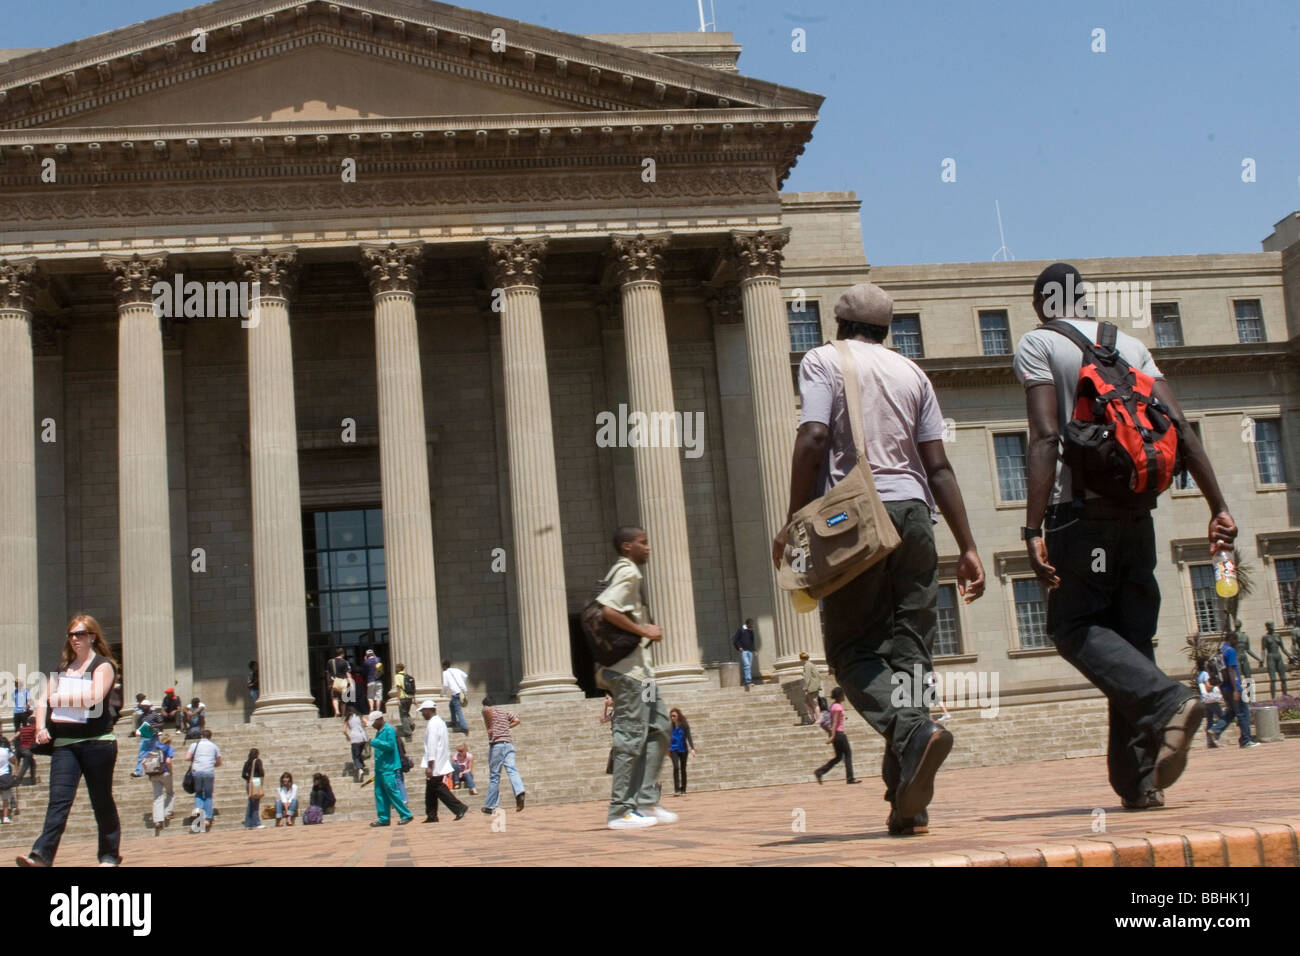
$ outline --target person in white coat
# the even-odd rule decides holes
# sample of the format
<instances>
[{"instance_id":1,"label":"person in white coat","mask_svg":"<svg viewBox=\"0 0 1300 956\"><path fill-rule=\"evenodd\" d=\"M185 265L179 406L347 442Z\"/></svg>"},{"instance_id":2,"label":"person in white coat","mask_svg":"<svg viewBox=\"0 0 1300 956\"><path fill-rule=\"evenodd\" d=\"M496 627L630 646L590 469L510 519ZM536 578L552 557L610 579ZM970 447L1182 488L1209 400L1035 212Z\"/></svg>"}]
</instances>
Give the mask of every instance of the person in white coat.
<instances>
[{"instance_id":1,"label":"person in white coat","mask_svg":"<svg viewBox=\"0 0 1300 956\"><path fill-rule=\"evenodd\" d=\"M436 701L426 700L419 705L419 711L426 720L424 751L422 762L425 769L426 779L425 807L426 813L425 823L438 823L438 803L439 799L454 815L455 820L459 821L468 811L468 806L456 798L447 787L445 778L452 770L447 724L437 715Z\"/></svg>"}]
</instances>

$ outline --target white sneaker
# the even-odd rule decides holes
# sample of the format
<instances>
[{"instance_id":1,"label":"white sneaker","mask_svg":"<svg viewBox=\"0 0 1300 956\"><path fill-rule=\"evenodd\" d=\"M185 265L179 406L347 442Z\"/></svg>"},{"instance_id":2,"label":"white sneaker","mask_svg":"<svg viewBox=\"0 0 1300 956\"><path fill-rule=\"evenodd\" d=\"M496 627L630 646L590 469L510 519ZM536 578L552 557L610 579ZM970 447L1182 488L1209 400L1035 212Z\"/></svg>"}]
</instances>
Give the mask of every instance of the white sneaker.
<instances>
[{"instance_id":1,"label":"white sneaker","mask_svg":"<svg viewBox=\"0 0 1300 956\"><path fill-rule=\"evenodd\" d=\"M621 830L628 829L641 829L656 825L659 821L654 817L643 816L635 811L629 811L622 817L609 821L607 825L609 829Z\"/></svg>"},{"instance_id":2,"label":"white sneaker","mask_svg":"<svg viewBox=\"0 0 1300 956\"><path fill-rule=\"evenodd\" d=\"M678 814L668 811L660 806L656 806L650 811L654 819L662 823L676 823L679 819Z\"/></svg>"}]
</instances>

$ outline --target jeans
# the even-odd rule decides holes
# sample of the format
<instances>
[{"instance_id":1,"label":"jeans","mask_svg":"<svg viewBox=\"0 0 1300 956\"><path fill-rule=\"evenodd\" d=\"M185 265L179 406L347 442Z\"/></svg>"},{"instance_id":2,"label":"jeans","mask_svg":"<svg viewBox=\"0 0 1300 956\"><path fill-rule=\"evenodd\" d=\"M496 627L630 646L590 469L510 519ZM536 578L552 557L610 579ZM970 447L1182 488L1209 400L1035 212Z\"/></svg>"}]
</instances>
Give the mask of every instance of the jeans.
<instances>
[{"instance_id":1,"label":"jeans","mask_svg":"<svg viewBox=\"0 0 1300 956\"><path fill-rule=\"evenodd\" d=\"M351 756L354 769L357 775L357 779L361 780L366 772L365 763L362 755L364 751L365 743L351 743Z\"/></svg>"},{"instance_id":2,"label":"jeans","mask_svg":"<svg viewBox=\"0 0 1300 956\"><path fill-rule=\"evenodd\" d=\"M137 755L137 763L134 772L136 776L142 775L142 762L145 755L155 748L157 741L157 737L149 737L147 738L141 738L138 748Z\"/></svg>"},{"instance_id":3,"label":"jeans","mask_svg":"<svg viewBox=\"0 0 1300 956\"><path fill-rule=\"evenodd\" d=\"M248 798L244 826L247 828L257 828L260 824L260 799Z\"/></svg>"},{"instance_id":4,"label":"jeans","mask_svg":"<svg viewBox=\"0 0 1300 956\"><path fill-rule=\"evenodd\" d=\"M752 671L754 655L754 651L744 650L740 651L744 685L753 683L752 676Z\"/></svg>"},{"instance_id":5,"label":"jeans","mask_svg":"<svg viewBox=\"0 0 1300 956\"><path fill-rule=\"evenodd\" d=\"M923 701L907 701L905 706L896 706L891 699L896 686L893 675L904 675L906 688L912 686L916 666L924 675L932 671L931 652L937 628L937 556L929 507L922 501L884 502L902 542L888 557L822 600L826 657L851 703L886 742L886 767L897 765L911 733L931 720ZM896 760L888 760L891 750Z\"/></svg>"},{"instance_id":6,"label":"jeans","mask_svg":"<svg viewBox=\"0 0 1300 956\"><path fill-rule=\"evenodd\" d=\"M1089 501L1081 513L1062 505L1049 510L1045 534L1050 563L1057 569L1061 586L1048 593L1047 630L1060 655L1099 688L1108 699L1109 719L1108 766L1110 785L1122 799L1137 800L1154 786L1155 765L1161 748L1163 727L1188 698L1197 697L1196 692L1166 676L1155 663L1153 644L1161 598L1154 572L1157 558L1152 519L1148 511L1127 511L1102 503Z\"/></svg>"},{"instance_id":7,"label":"jeans","mask_svg":"<svg viewBox=\"0 0 1300 956\"><path fill-rule=\"evenodd\" d=\"M846 779L850 781L855 780L852 764L852 752L846 735L842 730L834 734L832 740L834 755L829 761L817 770L817 775L822 776L835 767L842 759L845 763Z\"/></svg>"},{"instance_id":8,"label":"jeans","mask_svg":"<svg viewBox=\"0 0 1300 956\"><path fill-rule=\"evenodd\" d=\"M298 815L299 805L298 799L294 798L290 803L288 813L289 818L293 818ZM276 806L276 819L279 820L284 816L284 806L277 797Z\"/></svg>"},{"instance_id":9,"label":"jeans","mask_svg":"<svg viewBox=\"0 0 1300 956\"><path fill-rule=\"evenodd\" d=\"M689 752L670 751L669 755L673 766L674 788L675 793L685 793L687 786L687 764Z\"/></svg>"},{"instance_id":10,"label":"jeans","mask_svg":"<svg viewBox=\"0 0 1300 956\"><path fill-rule=\"evenodd\" d=\"M410 715L413 703L412 697L399 697L399 709L400 721L398 732L402 737L411 738L413 735L413 722Z\"/></svg>"},{"instance_id":11,"label":"jeans","mask_svg":"<svg viewBox=\"0 0 1300 956\"><path fill-rule=\"evenodd\" d=\"M171 772L150 776L150 780L153 790L152 820L155 825L164 823L174 812L174 797L173 778Z\"/></svg>"},{"instance_id":12,"label":"jeans","mask_svg":"<svg viewBox=\"0 0 1300 956\"><path fill-rule=\"evenodd\" d=\"M21 760L19 771L17 777L17 783L21 784L30 770L30 777L33 785L37 783L36 767L33 755L29 749L19 751L19 755Z\"/></svg>"},{"instance_id":13,"label":"jeans","mask_svg":"<svg viewBox=\"0 0 1300 956\"><path fill-rule=\"evenodd\" d=\"M1250 726L1251 722L1249 707L1239 691L1234 693L1232 702L1224 701L1228 714L1225 725L1235 719L1240 731L1239 744L1245 746L1251 742Z\"/></svg>"},{"instance_id":14,"label":"jeans","mask_svg":"<svg viewBox=\"0 0 1300 956\"><path fill-rule=\"evenodd\" d=\"M668 707L659 694L645 695L642 681L622 675L610 669L603 669L601 678L613 699L613 773L611 798L606 819L613 821L632 811L650 810L660 804L659 773L670 743L671 723Z\"/></svg>"},{"instance_id":15,"label":"jeans","mask_svg":"<svg viewBox=\"0 0 1300 956\"><path fill-rule=\"evenodd\" d=\"M499 784L501 771L504 766L513 792L517 796L525 791L525 786L517 770L515 762L515 750L511 742L499 742L491 744L489 754L489 763L490 779L488 792L483 807L488 810L495 809L499 800Z\"/></svg>"},{"instance_id":16,"label":"jeans","mask_svg":"<svg viewBox=\"0 0 1300 956\"><path fill-rule=\"evenodd\" d=\"M395 772L395 789L404 804L409 804L409 798L405 782L404 773L399 770Z\"/></svg>"},{"instance_id":17,"label":"jeans","mask_svg":"<svg viewBox=\"0 0 1300 956\"><path fill-rule=\"evenodd\" d=\"M54 862L79 782L84 775L98 830L97 858L101 862L120 860L120 822L112 791L113 772L117 755L117 741L86 740L54 748L49 770L49 803L43 829L31 851L47 863Z\"/></svg>"},{"instance_id":18,"label":"jeans","mask_svg":"<svg viewBox=\"0 0 1300 956\"><path fill-rule=\"evenodd\" d=\"M450 699L451 727L458 729L464 733L468 733L468 726L461 707L458 694L452 693Z\"/></svg>"},{"instance_id":19,"label":"jeans","mask_svg":"<svg viewBox=\"0 0 1300 956\"><path fill-rule=\"evenodd\" d=\"M214 773L202 774L195 772L193 776L195 785L194 804L196 814L202 814L206 820L211 820L214 816L213 798L215 777Z\"/></svg>"},{"instance_id":20,"label":"jeans","mask_svg":"<svg viewBox=\"0 0 1300 956\"><path fill-rule=\"evenodd\" d=\"M476 789L473 776L472 771L467 771L462 774L454 763L453 765L452 778L453 786L457 785L461 780L465 781L467 788L472 791Z\"/></svg>"},{"instance_id":21,"label":"jeans","mask_svg":"<svg viewBox=\"0 0 1300 956\"><path fill-rule=\"evenodd\" d=\"M426 816L434 820L438 819L438 802L440 801L454 814L459 814L468 809L466 805L452 794L446 785L444 775L437 775L426 780L425 805Z\"/></svg>"}]
</instances>

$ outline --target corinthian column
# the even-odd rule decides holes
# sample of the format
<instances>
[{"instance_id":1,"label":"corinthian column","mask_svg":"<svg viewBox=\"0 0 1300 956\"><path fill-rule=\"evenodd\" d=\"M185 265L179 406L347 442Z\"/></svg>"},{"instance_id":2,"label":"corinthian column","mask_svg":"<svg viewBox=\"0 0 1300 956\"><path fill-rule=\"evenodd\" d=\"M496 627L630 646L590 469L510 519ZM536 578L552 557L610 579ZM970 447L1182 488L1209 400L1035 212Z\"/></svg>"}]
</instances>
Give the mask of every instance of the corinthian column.
<instances>
[{"instance_id":1,"label":"corinthian column","mask_svg":"<svg viewBox=\"0 0 1300 956\"><path fill-rule=\"evenodd\" d=\"M375 307L375 320L382 504L390 631L390 668L402 661L415 679L417 697L434 696L441 692L441 669L427 444L415 299L423 242L361 245Z\"/></svg>"},{"instance_id":2,"label":"corinthian column","mask_svg":"<svg viewBox=\"0 0 1300 956\"><path fill-rule=\"evenodd\" d=\"M136 693L158 696L174 679L174 640L163 350L160 321L154 310L151 291L166 263L165 253L143 258L138 253L127 259L105 255L103 262L112 276L119 316L118 402L120 570L124 700L131 701Z\"/></svg>"},{"instance_id":3,"label":"corinthian column","mask_svg":"<svg viewBox=\"0 0 1300 956\"><path fill-rule=\"evenodd\" d=\"M648 419L647 440L635 444L633 452L642 527L646 530L652 548L646 576L649 606L664 635L654 650L656 681L667 684L704 680L698 644L680 458L680 440L672 384L661 289L663 254L670 241L669 233L613 235L612 247L622 306L630 401L629 416L639 412Z\"/></svg>"},{"instance_id":4,"label":"corinthian column","mask_svg":"<svg viewBox=\"0 0 1300 956\"><path fill-rule=\"evenodd\" d=\"M296 280L296 247L276 249L232 249L243 280L254 287L247 333L248 359L254 593L260 688L254 710L256 717L316 712L309 685L302 525L289 304Z\"/></svg>"},{"instance_id":5,"label":"corinthian column","mask_svg":"<svg viewBox=\"0 0 1300 956\"><path fill-rule=\"evenodd\" d=\"M788 321L779 283L782 250L789 238L789 228L779 230L731 233L733 263L739 276L751 380L765 531L769 545L784 525L789 502L789 481L795 434L794 403L790 375ZM769 560L766 564L772 589L777 651L775 670L778 679L796 676L801 670L798 654L803 649L812 654L822 644L817 615L795 613L788 596L778 585L776 571Z\"/></svg>"},{"instance_id":6,"label":"corinthian column","mask_svg":"<svg viewBox=\"0 0 1300 956\"><path fill-rule=\"evenodd\" d=\"M0 261L0 489L0 574L6 594L0 604L0 655L6 668L29 685L28 674L39 670L38 601L38 566L35 477L34 376L32 340L32 316L36 258Z\"/></svg>"},{"instance_id":7,"label":"corinthian column","mask_svg":"<svg viewBox=\"0 0 1300 956\"><path fill-rule=\"evenodd\" d=\"M518 696L580 696L572 671L562 541L547 368L539 294L542 261L547 247L547 238L532 239L488 239L487 260L489 280L502 299L501 334L514 551L510 564L517 586L523 674Z\"/></svg>"}]
</instances>

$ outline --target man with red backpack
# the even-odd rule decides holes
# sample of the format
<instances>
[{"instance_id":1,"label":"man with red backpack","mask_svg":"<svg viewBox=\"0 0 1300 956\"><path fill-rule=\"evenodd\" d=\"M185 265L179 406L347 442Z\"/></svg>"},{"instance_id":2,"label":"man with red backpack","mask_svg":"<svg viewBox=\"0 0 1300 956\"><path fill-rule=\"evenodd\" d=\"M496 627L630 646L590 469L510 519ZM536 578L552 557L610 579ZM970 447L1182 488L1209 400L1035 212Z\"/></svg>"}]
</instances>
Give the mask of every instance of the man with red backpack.
<instances>
[{"instance_id":1,"label":"man with red backpack","mask_svg":"<svg viewBox=\"0 0 1300 956\"><path fill-rule=\"evenodd\" d=\"M1156 551L1151 509L1181 466L1190 471L1210 507L1207 554L1231 549L1237 530L1204 449L1148 351L1140 341L1088 316L1082 277L1072 265L1057 262L1043 270L1034 284L1033 305L1042 325L1021 338L1014 357L1014 372L1026 388L1029 428L1027 518L1022 534L1031 568L1049 590L1047 629L1059 653L1105 694L1109 703L1108 779L1127 810L1156 809L1164 805L1164 792L1184 770L1188 751L1205 713L1198 693L1164 674L1156 664L1152 640L1157 629L1160 595L1155 577Z\"/></svg>"}]
</instances>

